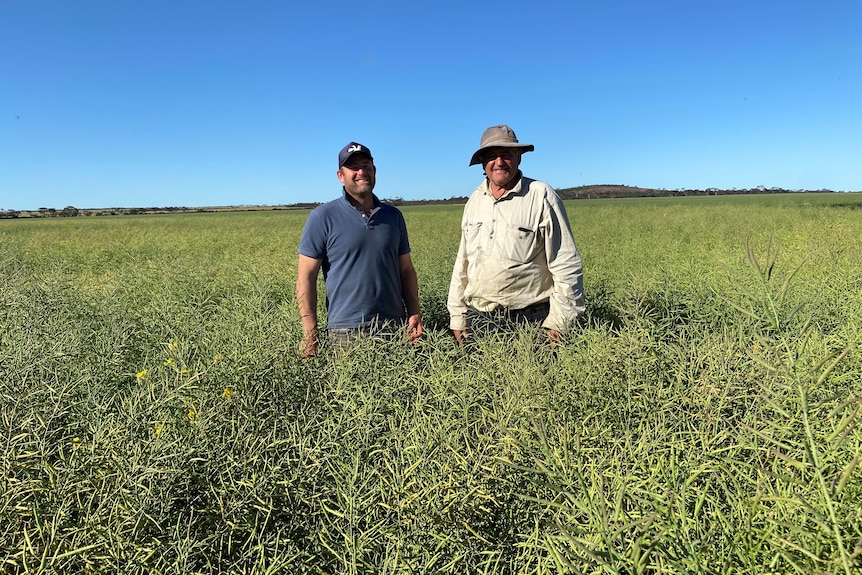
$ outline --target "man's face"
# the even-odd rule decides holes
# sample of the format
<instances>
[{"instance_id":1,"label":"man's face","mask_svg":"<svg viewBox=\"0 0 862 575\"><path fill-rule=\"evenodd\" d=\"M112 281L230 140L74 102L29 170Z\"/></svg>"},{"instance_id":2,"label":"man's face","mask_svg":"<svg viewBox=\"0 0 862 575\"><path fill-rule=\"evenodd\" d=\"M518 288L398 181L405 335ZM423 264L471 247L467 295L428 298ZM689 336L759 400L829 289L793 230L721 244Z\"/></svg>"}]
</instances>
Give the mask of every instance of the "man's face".
<instances>
[{"instance_id":1,"label":"man's face","mask_svg":"<svg viewBox=\"0 0 862 575\"><path fill-rule=\"evenodd\" d=\"M491 183L500 187L504 187L510 183L517 174L521 158L522 151L516 148L497 147L490 148L484 152L483 161L483 167L486 175Z\"/></svg>"},{"instance_id":2,"label":"man's face","mask_svg":"<svg viewBox=\"0 0 862 575\"><path fill-rule=\"evenodd\" d=\"M351 195L362 197L369 195L373 191L376 181L376 169L371 158L363 154L353 154L337 172L337 176L344 186L346 191Z\"/></svg>"}]
</instances>

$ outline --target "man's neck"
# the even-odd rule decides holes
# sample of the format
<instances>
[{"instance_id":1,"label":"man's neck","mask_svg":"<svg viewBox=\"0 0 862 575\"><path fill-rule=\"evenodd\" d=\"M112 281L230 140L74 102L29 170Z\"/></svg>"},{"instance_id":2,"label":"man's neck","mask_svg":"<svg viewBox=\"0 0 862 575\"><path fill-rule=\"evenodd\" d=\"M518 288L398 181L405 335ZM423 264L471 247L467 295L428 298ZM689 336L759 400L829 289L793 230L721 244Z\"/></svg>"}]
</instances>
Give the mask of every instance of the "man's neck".
<instances>
[{"instance_id":1,"label":"man's neck","mask_svg":"<svg viewBox=\"0 0 862 575\"><path fill-rule=\"evenodd\" d=\"M351 204L358 209L369 215L373 210L375 205L373 193L363 196L355 196L346 191L346 195Z\"/></svg>"},{"instance_id":2,"label":"man's neck","mask_svg":"<svg viewBox=\"0 0 862 575\"><path fill-rule=\"evenodd\" d=\"M521 172L519 170L507 183L502 186L499 186L493 183L489 179L488 183L489 189L494 199L499 199L516 186L520 180L521 176Z\"/></svg>"}]
</instances>

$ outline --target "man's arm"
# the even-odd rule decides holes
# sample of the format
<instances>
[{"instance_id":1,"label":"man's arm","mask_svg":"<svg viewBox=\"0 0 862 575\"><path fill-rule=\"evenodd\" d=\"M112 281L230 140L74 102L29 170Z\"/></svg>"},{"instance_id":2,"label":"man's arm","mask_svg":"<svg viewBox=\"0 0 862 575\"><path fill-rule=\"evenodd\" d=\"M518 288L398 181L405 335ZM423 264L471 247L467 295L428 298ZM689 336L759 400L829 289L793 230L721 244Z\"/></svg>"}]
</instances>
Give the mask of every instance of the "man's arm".
<instances>
[{"instance_id":1,"label":"man's arm","mask_svg":"<svg viewBox=\"0 0 862 575\"><path fill-rule=\"evenodd\" d=\"M408 314L407 333L411 342L418 340L424 331L421 318L421 314L418 291L418 280L416 272L409 253L399 256L399 270L404 303Z\"/></svg>"},{"instance_id":2,"label":"man's arm","mask_svg":"<svg viewBox=\"0 0 862 575\"><path fill-rule=\"evenodd\" d=\"M298 308L303 329L303 337L300 347L300 353L305 357L316 355L318 351L319 336L318 331L317 306L318 299L317 286L317 280L321 264L320 260L299 254L297 271L296 294Z\"/></svg>"},{"instance_id":3,"label":"man's arm","mask_svg":"<svg viewBox=\"0 0 862 575\"><path fill-rule=\"evenodd\" d=\"M464 300L464 294L467 283L467 267L466 242L463 230L463 215L461 236L453 268L447 300L447 306L450 316L450 328L459 344L463 344L463 338L466 327L465 315L467 306Z\"/></svg>"},{"instance_id":4,"label":"man's arm","mask_svg":"<svg viewBox=\"0 0 862 575\"><path fill-rule=\"evenodd\" d=\"M543 225L545 229L545 246L548 268L553 278L554 287L550 300L550 313L543 325L549 332L549 338L558 342L562 337L562 332L571 327L577 318L585 313L582 260L575 242L563 201L552 192L547 199L545 221Z\"/></svg>"}]
</instances>

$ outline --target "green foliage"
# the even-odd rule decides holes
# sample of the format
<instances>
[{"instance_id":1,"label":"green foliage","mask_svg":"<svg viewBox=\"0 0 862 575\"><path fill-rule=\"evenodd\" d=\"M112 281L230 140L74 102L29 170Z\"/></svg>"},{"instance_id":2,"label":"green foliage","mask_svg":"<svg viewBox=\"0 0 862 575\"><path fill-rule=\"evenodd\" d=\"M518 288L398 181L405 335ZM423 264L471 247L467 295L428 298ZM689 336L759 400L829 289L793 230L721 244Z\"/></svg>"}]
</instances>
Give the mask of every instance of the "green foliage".
<instances>
[{"instance_id":1,"label":"green foliage","mask_svg":"<svg viewBox=\"0 0 862 575\"><path fill-rule=\"evenodd\" d=\"M0 572L21 573L858 573L862 558L862 432L860 428L862 236L855 195L728 197L571 202L567 208L585 263L588 319L567 341L551 349L534 330L482 342L466 353L448 335L445 301L460 221L459 206L405 206L429 334L418 344L361 341L345 353L303 360L295 353L301 336L294 299L295 252L305 213L291 211L8 221L0 227Z\"/></svg>"}]
</instances>

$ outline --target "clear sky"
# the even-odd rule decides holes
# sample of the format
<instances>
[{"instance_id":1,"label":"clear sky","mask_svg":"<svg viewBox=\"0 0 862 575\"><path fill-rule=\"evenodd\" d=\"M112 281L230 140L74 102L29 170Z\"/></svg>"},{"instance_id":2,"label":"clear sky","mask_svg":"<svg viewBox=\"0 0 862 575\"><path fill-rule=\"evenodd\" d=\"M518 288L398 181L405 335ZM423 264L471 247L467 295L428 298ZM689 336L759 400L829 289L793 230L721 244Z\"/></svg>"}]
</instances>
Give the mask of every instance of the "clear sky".
<instances>
[{"instance_id":1,"label":"clear sky","mask_svg":"<svg viewBox=\"0 0 862 575\"><path fill-rule=\"evenodd\" d=\"M592 184L619 184L670 189L771 187L862 191L862 0L529 0L347 1L257 0L0 0L0 209L266 205L329 201L341 192L336 175L338 150L353 139L370 147L376 159L380 198L435 199L468 195L481 179L481 167L467 165L485 127L505 122L537 149L521 162L525 174L561 188Z\"/></svg>"}]
</instances>

